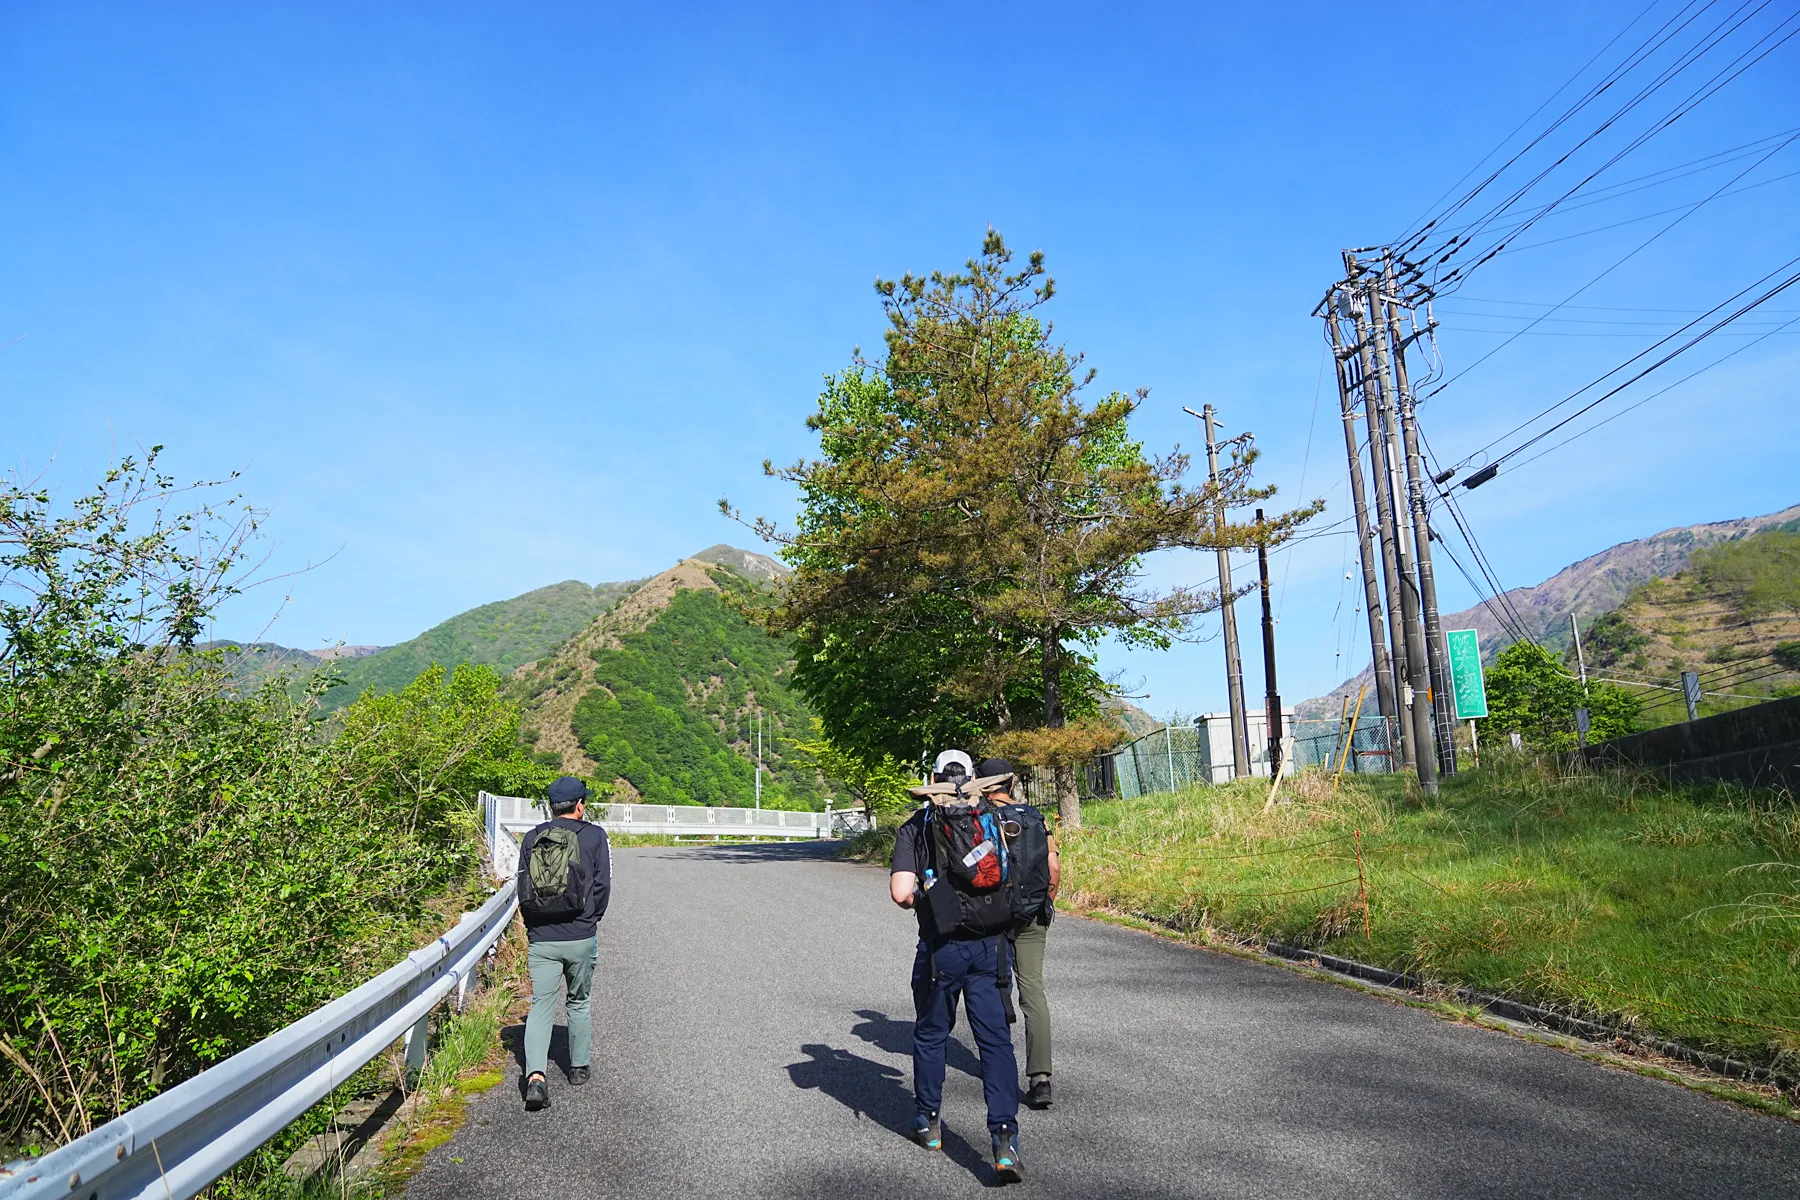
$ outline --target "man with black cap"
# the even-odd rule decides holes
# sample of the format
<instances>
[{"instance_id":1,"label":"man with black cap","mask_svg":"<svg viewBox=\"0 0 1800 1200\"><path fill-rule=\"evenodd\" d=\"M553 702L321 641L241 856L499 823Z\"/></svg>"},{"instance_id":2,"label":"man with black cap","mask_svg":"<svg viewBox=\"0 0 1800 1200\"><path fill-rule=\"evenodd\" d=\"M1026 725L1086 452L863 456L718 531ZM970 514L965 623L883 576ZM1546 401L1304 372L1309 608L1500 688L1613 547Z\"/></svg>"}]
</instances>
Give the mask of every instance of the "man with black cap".
<instances>
[{"instance_id":1,"label":"man with black cap","mask_svg":"<svg viewBox=\"0 0 1800 1200\"><path fill-rule=\"evenodd\" d=\"M547 798L552 818L528 832L521 843L518 892L529 941L528 959L532 998L525 1032L526 1110L538 1111L550 1105L546 1076L548 1053L559 986L566 984L569 1043L569 1084L583 1086L590 1077L591 1026L589 996L597 954L597 927L610 899L611 865L609 840L602 826L585 821L586 785L578 778L564 775L549 786ZM534 864L534 852L541 840L545 843Z\"/></svg>"},{"instance_id":2,"label":"man with black cap","mask_svg":"<svg viewBox=\"0 0 1800 1200\"><path fill-rule=\"evenodd\" d=\"M1023 1101L1033 1109L1050 1109L1052 1102L1052 1044L1050 1008L1044 984L1044 962L1048 928L1054 916L1054 901L1060 886L1060 857L1055 835L1045 833L1047 856L1042 893L1032 892L1033 899L1041 895L1041 903L1013 934L1013 965L1026 1032L1026 1061L1027 1089ZM1000 758L988 758L979 765L976 773L982 777L1012 776L1011 764ZM1015 799L1009 792L994 792L990 798L997 803L1030 803ZM1034 823L1042 831L1044 823L1039 816Z\"/></svg>"}]
</instances>

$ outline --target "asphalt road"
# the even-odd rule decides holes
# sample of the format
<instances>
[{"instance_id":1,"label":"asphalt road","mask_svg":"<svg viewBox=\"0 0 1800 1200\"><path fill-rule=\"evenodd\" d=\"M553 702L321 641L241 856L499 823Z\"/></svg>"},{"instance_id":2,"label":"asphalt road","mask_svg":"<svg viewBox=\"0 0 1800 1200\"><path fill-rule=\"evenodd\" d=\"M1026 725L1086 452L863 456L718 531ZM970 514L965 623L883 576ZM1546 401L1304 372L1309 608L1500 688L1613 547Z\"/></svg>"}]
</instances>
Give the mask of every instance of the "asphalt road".
<instances>
[{"instance_id":1,"label":"asphalt road","mask_svg":"<svg viewBox=\"0 0 1800 1200\"><path fill-rule=\"evenodd\" d=\"M1056 1108L1022 1113L1023 1191L1046 1197L1792 1197L1800 1194L1800 1128L1669 1085L1287 972L1101 924L1062 917L1051 930L1047 975L1056 1024ZM412 1200L721 1197L933 1197L973 1193L993 1185L972 1042L953 1044L944 1104L945 1152L929 1153L910 1143L910 970L914 920L889 904L881 871L831 860L826 847L624 849L616 852L615 903L602 928L594 992L595 1076L585 1089L568 1088L554 1064L567 1055L561 1030L552 1046L552 1108L524 1113L516 1076L472 1103L468 1125L429 1157L407 1193Z\"/></svg>"}]
</instances>

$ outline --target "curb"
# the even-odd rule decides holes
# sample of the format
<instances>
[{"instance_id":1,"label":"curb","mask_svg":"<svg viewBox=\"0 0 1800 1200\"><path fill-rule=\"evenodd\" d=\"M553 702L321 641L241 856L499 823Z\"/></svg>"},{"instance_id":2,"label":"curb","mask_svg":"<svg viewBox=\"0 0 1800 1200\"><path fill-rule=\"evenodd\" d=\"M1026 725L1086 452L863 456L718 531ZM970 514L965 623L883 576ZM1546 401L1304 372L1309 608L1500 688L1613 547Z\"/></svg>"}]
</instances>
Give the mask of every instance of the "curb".
<instances>
[{"instance_id":1,"label":"curb","mask_svg":"<svg viewBox=\"0 0 1800 1200\"><path fill-rule=\"evenodd\" d=\"M1507 1020L1539 1027L1591 1042L1625 1042L1726 1078L1771 1086L1791 1096L1800 1096L1800 1078L1769 1067L1761 1067L1682 1043L1645 1037L1623 1027L1578 1018L1548 1009L1459 986L1450 990L1461 1000ZM1324 953L1270 941L1259 947L1268 955L1391 988L1417 993L1427 992L1427 983L1419 977Z\"/></svg>"}]
</instances>

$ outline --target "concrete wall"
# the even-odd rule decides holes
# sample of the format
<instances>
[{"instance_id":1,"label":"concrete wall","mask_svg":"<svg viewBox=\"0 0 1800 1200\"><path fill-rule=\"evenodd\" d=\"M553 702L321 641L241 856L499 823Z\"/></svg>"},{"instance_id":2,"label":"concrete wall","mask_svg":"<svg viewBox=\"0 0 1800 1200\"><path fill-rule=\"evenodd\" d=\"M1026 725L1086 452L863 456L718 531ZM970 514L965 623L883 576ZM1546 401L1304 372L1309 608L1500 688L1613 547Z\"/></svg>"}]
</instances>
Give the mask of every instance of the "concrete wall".
<instances>
[{"instance_id":1,"label":"concrete wall","mask_svg":"<svg viewBox=\"0 0 1800 1200\"><path fill-rule=\"evenodd\" d=\"M1783 788L1800 793L1800 696L1774 701L1592 745L1586 751L1589 763L1637 766L1653 770L1677 782L1727 781L1749 786Z\"/></svg>"}]
</instances>

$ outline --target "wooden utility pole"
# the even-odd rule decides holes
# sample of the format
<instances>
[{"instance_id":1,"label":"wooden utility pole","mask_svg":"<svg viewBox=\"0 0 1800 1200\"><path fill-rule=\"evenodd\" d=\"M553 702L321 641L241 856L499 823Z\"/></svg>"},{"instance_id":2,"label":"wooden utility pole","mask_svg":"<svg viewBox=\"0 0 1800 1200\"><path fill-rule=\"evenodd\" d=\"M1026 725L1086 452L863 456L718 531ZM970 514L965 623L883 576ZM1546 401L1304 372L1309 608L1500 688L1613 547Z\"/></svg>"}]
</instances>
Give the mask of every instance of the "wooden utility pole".
<instances>
[{"instance_id":1,"label":"wooden utility pole","mask_svg":"<svg viewBox=\"0 0 1800 1200\"><path fill-rule=\"evenodd\" d=\"M1387 620L1396 686L1396 721L1390 732L1401 765L1413 765L1413 689L1408 685L1410 666L1405 637L1395 491L1383 421L1373 347L1376 340L1365 288L1357 282L1364 270L1353 254L1345 252L1346 294L1357 337L1356 348L1374 486L1387 609Z\"/></svg>"},{"instance_id":2,"label":"wooden utility pole","mask_svg":"<svg viewBox=\"0 0 1800 1200\"><path fill-rule=\"evenodd\" d=\"M1215 530L1219 540L1218 557L1219 584L1233 755L1233 776L1239 778L1250 776L1248 731L1229 556L1224 544L1225 512L1221 491L1218 486L1218 458L1215 425L1215 410L1211 404L1205 404L1202 416L1206 437L1209 474L1214 490Z\"/></svg>"},{"instance_id":3,"label":"wooden utility pole","mask_svg":"<svg viewBox=\"0 0 1800 1200\"><path fill-rule=\"evenodd\" d=\"M1387 340L1380 278L1367 272L1362 288L1376 369L1373 381L1376 385L1381 432L1390 478L1385 482L1394 492L1394 503L1389 504L1395 521L1393 532L1405 645L1406 691L1402 697L1409 716L1410 748L1422 791L1429 795L1437 791L1438 769L1430 701L1431 685L1421 606L1406 538L1400 535L1398 505L1401 462L1398 431L1397 394L1390 347Z\"/></svg>"},{"instance_id":4,"label":"wooden utility pole","mask_svg":"<svg viewBox=\"0 0 1800 1200\"><path fill-rule=\"evenodd\" d=\"M1371 643L1372 665L1379 713L1388 729L1393 730L1398 716L1394 676L1382 614L1382 605L1377 563L1378 552L1373 543L1356 428L1357 415L1355 411L1348 363L1335 313L1331 309L1340 294L1335 292L1327 298L1326 321L1335 362L1359 552L1359 560Z\"/></svg>"},{"instance_id":5,"label":"wooden utility pole","mask_svg":"<svg viewBox=\"0 0 1800 1200\"><path fill-rule=\"evenodd\" d=\"M1257 549L1261 598L1267 732L1271 778L1279 779L1283 757L1283 734L1282 711L1276 674L1275 636L1266 542L1259 538ZM1263 509L1256 509L1256 521L1259 531L1264 527Z\"/></svg>"},{"instance_id":6,"label":"wooden utility pole","mask_svg":"<svg viewBox=\"0 0 1800 1200\"><path fill-rule=\"evenodd\" d=\"M1382 280L1387 331L1392 347L1399 421L1405 454L1407 493L1411 514L1415 568L1417 572L1427 676L1430 722L1434 736L1438 771L1446 775L1456 773L1454 708L1437 600L1430 542L1429 508L1425 491L1425 473L1416 419L1415 401L1408 382L1398 304L1394 298L1392 261L1384 261Z\"/></svg>"}]
</instances>

